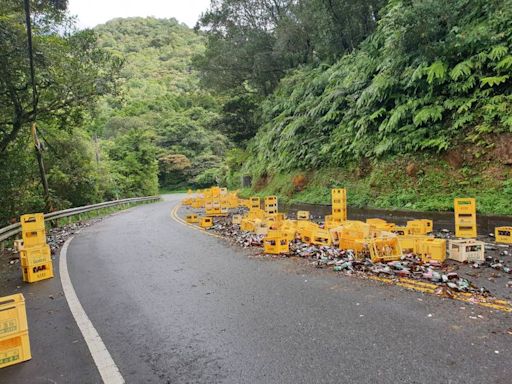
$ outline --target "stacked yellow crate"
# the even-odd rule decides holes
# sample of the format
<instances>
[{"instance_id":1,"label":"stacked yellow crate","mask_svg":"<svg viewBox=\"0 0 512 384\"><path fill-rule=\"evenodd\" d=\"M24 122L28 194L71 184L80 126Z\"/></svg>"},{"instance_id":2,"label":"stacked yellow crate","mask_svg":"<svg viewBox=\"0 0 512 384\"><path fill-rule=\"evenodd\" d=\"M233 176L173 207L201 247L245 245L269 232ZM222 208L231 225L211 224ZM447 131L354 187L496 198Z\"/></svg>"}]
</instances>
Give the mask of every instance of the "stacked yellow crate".
<instances>
[{"instance_id":1,"label":"stacked yellow crate","mask_svg":"<svg viewBox=\"0 0 512 384\"><path fill-rule=\"evenodd\" d=\"M17 294L0 298L0 368L2 368L22 362L31 359L31 355L24 298L22 294Z\"/></svg>"},{"instance_id":2,"label":"stacked yellow crate","mask_svg":"<svg viewBox=\"0 0 512 384\"><path fill-rule=\"evenodd\" d=\"M51 253L50 248L46 242L46 237L44 216L41 212L36 214L29 214L21 216L20 221L22 231L23 245L19 250L22 270L23 281L31 283L46 279L53 277L53 267L51 259Z\"/></svg>"}]
</instances>

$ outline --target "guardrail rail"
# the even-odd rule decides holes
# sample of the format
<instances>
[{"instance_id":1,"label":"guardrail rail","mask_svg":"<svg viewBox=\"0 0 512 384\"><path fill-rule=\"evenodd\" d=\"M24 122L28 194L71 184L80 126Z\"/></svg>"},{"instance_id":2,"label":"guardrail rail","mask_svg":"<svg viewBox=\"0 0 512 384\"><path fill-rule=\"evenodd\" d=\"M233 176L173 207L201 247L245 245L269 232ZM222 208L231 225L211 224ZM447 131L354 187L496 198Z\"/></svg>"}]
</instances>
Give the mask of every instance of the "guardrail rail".
<instances>
[{"instance_id":1,"label":"guardrail rail","mask_svg":"<svg viewBox=\"0 0 512 384\"><path fill-rule=\"evenodd\" d=\"M111 201L95 204L85 206L66 209L45 214L45 221L50 221L72 216L101 209L117 206L129 203L135 203L149 201L156 201L161 198L158 196L145 197L129 198ZM21 231L21 226L19 222L5 227L0 228L0 243L20 233Z\"/></svg>"}]
</instances>

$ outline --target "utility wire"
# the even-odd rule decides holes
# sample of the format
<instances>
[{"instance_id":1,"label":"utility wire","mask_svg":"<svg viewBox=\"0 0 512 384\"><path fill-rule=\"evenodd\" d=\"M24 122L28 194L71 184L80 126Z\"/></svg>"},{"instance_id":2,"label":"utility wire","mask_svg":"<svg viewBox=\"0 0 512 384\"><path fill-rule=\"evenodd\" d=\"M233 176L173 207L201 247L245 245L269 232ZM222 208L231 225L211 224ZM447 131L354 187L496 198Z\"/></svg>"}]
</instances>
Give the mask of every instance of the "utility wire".
<instances>
[{"instance_id":1,"label":"utility wire","mask_svg":"<svg viewBox=\"0 0 512 384\"><path fill-rule=\"evenodd\" d=\"M30 69L30 76L32 88L32 99L33 117L33 121L36 121L37 115L37 93L35 77L35 71L33 50L32 35L32 30L30 14L30 0L24 0L25 16L26 26L27 30L28 50L29 61Z\"/></svg>"},{"instance_id":2,"label":"utility wire","mask_svg":"<svg viewBox=\"0 0 512 384\"><path fill-rule=\"evenodd\" d=\"M30 79L32 87L32 107L33 111L32 116L32 122L31 131L34 142L35 149L41 180L43 187L44 198L47 212L51 210L51 204L48 183L46 175L42 153L43 146L38 137L36 124L38 99L35 76L35 71L32 36L32 29L30 13L30 0L24 0L25 20L27 32L28 51L30 74Z\"/></svg>"}]
</instances>

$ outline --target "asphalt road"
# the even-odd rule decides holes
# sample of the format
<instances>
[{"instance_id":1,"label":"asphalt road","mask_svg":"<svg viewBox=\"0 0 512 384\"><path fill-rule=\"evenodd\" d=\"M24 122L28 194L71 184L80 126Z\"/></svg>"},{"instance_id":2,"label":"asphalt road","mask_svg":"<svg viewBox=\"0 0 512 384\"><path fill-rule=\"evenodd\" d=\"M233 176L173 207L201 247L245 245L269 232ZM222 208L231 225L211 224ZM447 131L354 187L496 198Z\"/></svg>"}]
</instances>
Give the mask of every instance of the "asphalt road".
<instances>
[{"instance_id":1,"label":"asphalt road","mask_svg":"<svg viewBox=\"0 0 512 384\"><path fill-rule=\"evenodd\" d=\"M512 335L506 332L512 327L511 315L378 283L316 269L303 260L264 258L178 223L170 218L170 211L182 196L166 196L166 201L137 207L108 218L82 231L70 244L67 257L70 276L79 299L127 383L494 383L510 383L512 379ZM97 382L97 374L83 377L80 383ZM90 356L86 355L82 364L91 366Z\"/></svg>"}]
</instances>

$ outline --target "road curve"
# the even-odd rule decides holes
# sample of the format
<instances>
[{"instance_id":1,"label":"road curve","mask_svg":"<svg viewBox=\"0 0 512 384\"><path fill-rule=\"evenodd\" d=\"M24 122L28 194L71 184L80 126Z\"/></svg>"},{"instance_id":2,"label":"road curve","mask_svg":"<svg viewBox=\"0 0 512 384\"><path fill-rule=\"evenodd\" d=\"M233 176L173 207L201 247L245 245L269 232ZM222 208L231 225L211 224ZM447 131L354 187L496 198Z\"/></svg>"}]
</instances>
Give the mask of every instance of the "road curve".
<instances>
[{"instance_id":1,"label":"road curve","mask_svg":"<svg viewBox=\"0 0 512 384\"><path fill-rule=\"evenodd\" d=\"M300 260L251 257L255 253L230 246L223 240L211 237L172 220L169 213L182 196L170 194L163 202L140 206L110 217L78 234L69 245L67 258L70 278L81 303L127 383L499 383L510 383L512 336L506 332L512 325L510 315L351 277L339 276L328 271L317 270Z\"/></svg>"}]
</instances>

